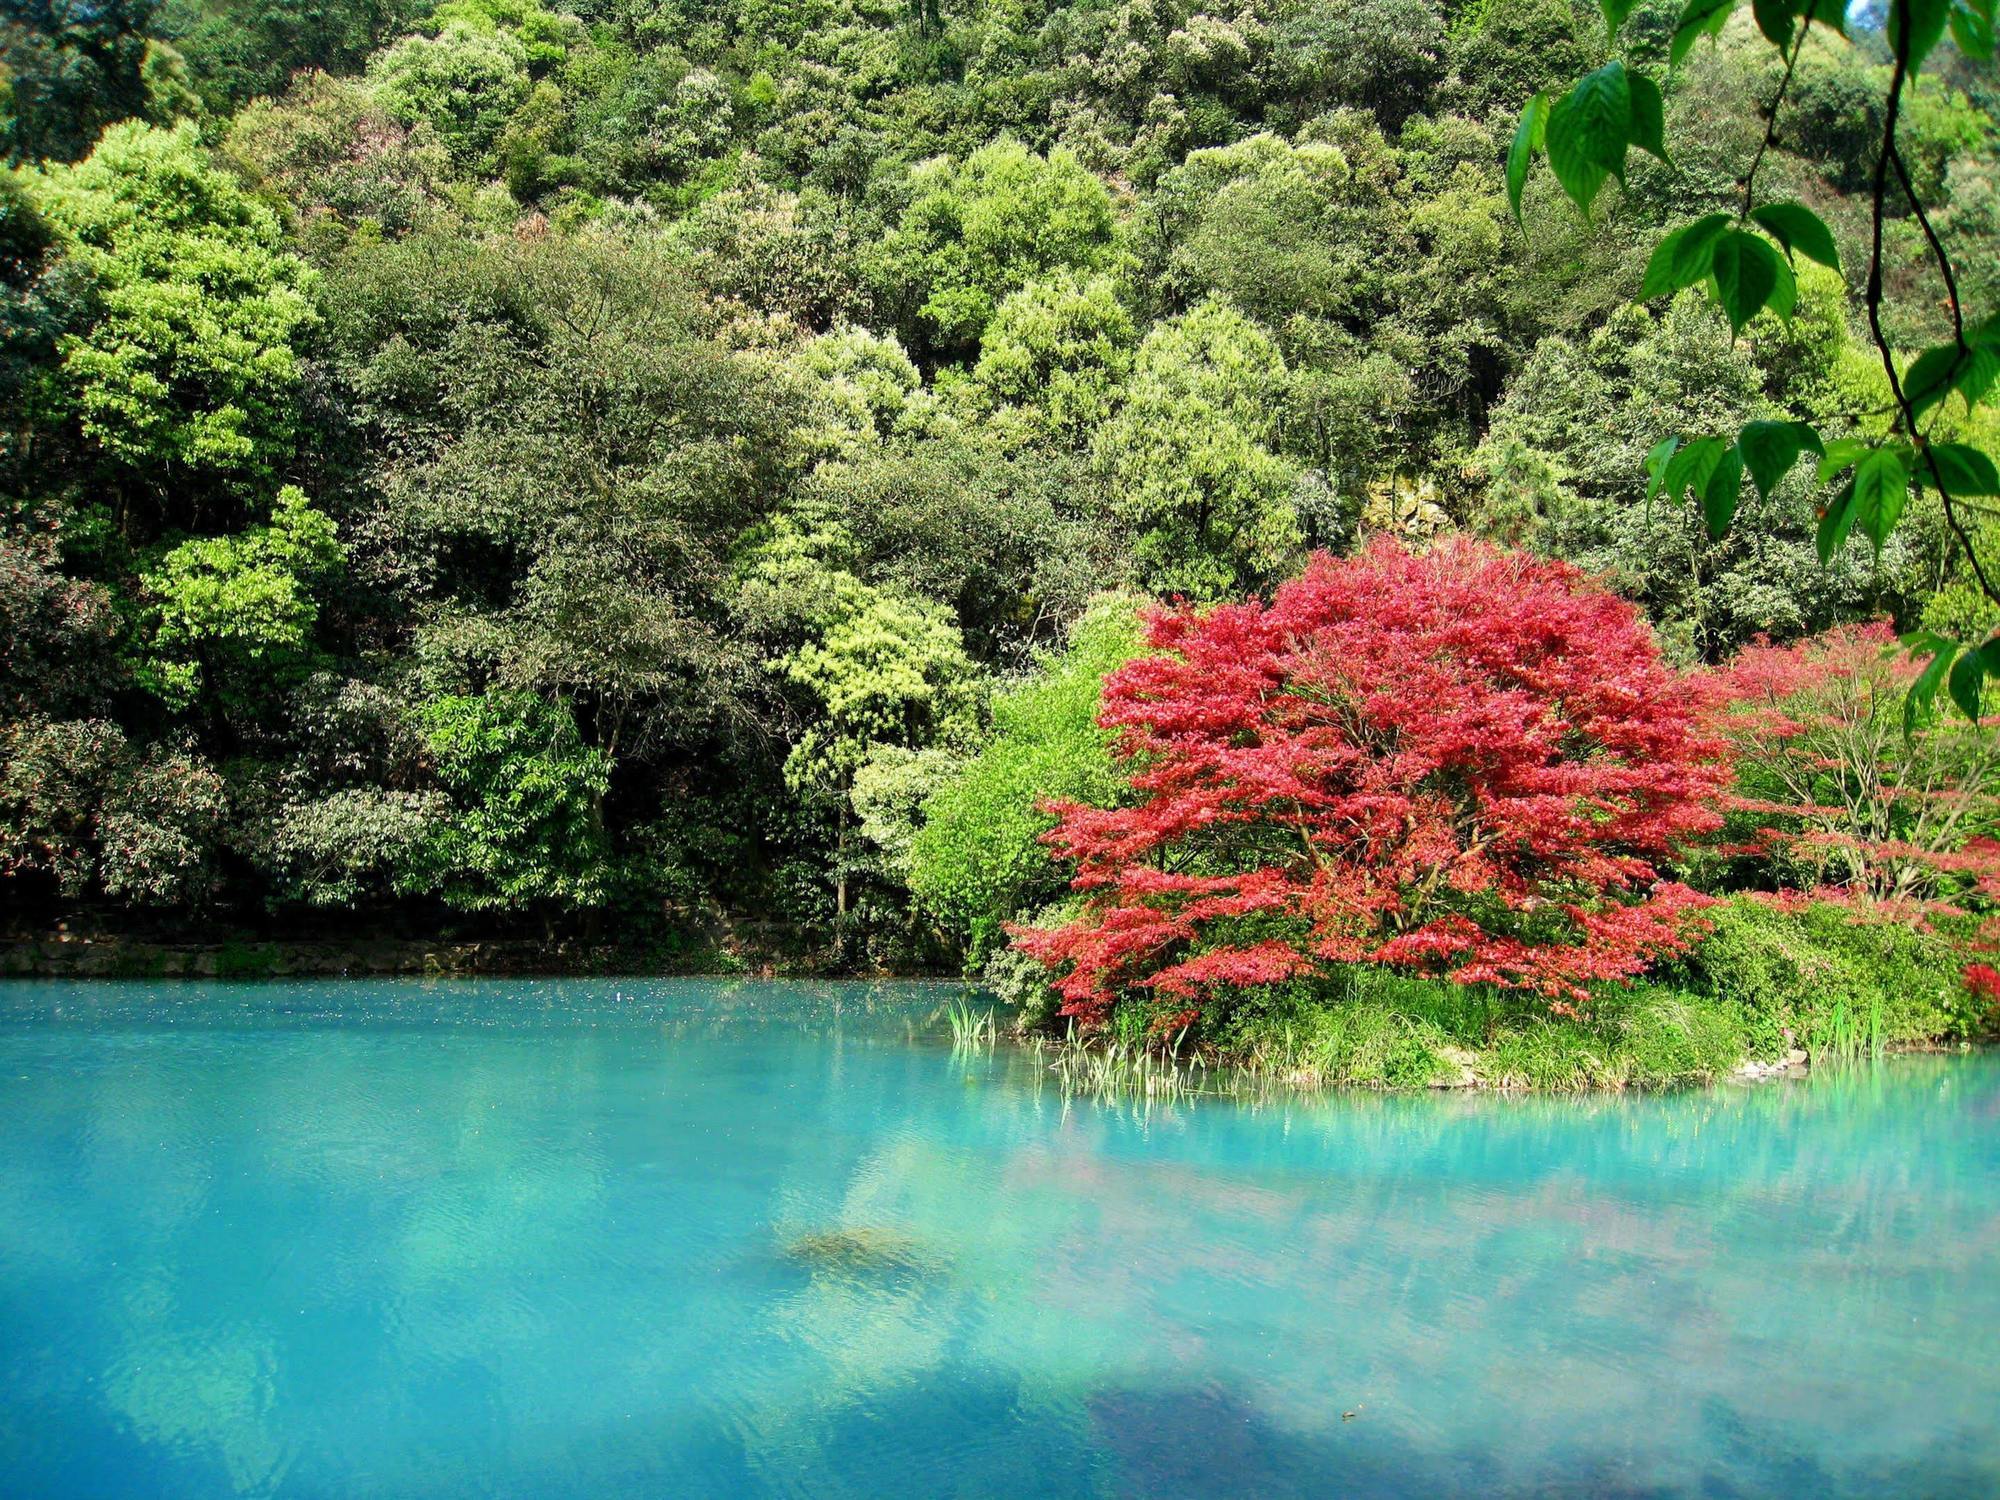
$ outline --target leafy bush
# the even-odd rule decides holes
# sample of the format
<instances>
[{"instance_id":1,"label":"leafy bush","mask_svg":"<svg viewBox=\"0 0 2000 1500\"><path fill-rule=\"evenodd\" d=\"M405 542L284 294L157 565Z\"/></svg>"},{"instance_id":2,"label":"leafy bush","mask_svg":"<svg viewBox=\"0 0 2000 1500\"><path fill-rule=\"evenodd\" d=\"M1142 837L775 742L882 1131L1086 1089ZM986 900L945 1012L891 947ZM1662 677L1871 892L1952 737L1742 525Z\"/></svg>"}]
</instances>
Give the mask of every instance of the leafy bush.
<instances>
[{"instance_id":1,"label":"leafy bush","mask_svg":"<svg viewBox=\"0 0 2000 1500\"><path fill-rule=\"evenodd\" d=\"M1046 805L1061 801L1110 802L1122 784L1112 765L1109 734L1097 725L1102 679L1138 651L1139 631L1135 601L1121 595L1100 599L1072 629L1066 651L1045 661L1037 674L993 699L993 737L962 771L925 800L922 823L909 848L909 882L914 895L963 943L969 964L978 964L1002 940L1005 924L1043 905L1061 890L1061 879L1039 840L1057 821Z\"/></svg>"},{"instance_id":2,"label":"leafy bush","mask_svg":"<svg viewBox=\"0 0 2000 1500\"><path fill-rule=\"evenodd\" d=\"M1256 603L1156 614L1148 640L1158 653L1125 666L1106 684L1103 723L1120 731L1118 755L1138 794L1127 807L1065 806L1051 846L1076 861L1087 912L1065 928L1021 937L1030 954L1061 967L1066 1012L1099 1022L1126 999L1199 1009L1207 995L1320 974L1331 964L1360 962L1581 1000L1589 983L1629 976L1684 945L1695 892L1659 878L1653 862L1719 822L1710 804L1723 785L1714 744L1699 731L1694 688L1664 665L1634 611L1568 568L1459 543L1416 557L1385 541L1346 563L1321 556L1266 607Z\"/></svg>"},{"instance_id":3,"label":"leafy bush","mask_svg":"<svg viewBox=\"0 0 2000 1500\"><path fill-rule=\"evenodd\" d=\"M1713 928L1701 944L1665 974L1697 992L1740 1007L1758 1030L1767 1051L1781 1043L1805 1048L1832 1033L1840 1016L1845 1026L1876 1030L1885 1046L1975 1036L1981 1026L1980 1007L1962 983L1964 945L1945 933L1923 931L1903 922L1865 920L1850 908L1828 903L1799 903L1791 910L1742 896L1707 913Z\"/></svg>"},{"instance_id":4,"label":"leafy bush","mask_svg":"<svg viewBox=\"0 0 2000 1500\"><path fill-rule=\"evenodd\" d=\"M600 751L581 744L573 720L565 710L524 693L492 693L476 696L443 696L423 704L417 714L437 778L452 800L449 815L430 821L403 883L410 889L433 890L449 904L469 910L527 907L586 908L603 904L609 885L608 855L599 804L608 787L608 763Z\"/></svg>"}]
</instances>

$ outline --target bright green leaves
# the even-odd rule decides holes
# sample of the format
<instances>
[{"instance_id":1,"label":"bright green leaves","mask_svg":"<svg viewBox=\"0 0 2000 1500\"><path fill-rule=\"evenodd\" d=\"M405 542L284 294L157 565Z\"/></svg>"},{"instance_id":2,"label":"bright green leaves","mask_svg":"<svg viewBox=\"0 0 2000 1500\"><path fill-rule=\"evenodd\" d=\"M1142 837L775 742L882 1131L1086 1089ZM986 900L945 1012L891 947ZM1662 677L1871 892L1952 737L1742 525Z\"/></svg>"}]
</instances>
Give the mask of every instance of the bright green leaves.
<instances>
[{"instance_id":1,"label":"bright green leaves","mask_svg":"<svg viewBox=\"0 0 2000 1500\"><path fill-rule=\"evenodd\" d=\"M1969 719L1976 723L1983 713L1984 681L2000 672L2000 639L1988 639L1974 647L1932 631L1918 631L1902 637L1901 644L1913 658L1930 658L1905 699L1904 728L1906 737L1934 716L1936 697L1940 687L1945 687L1953 704Z\"/></svg>"},{"instance_id":2,"label":"bright green leaves","mask_svg":"<svg viewBox=\"0 0 2000 1500\"><path fill-rule=\"evenodd\" d=\"M1953 498L2000 495L2000 476L1993 459L1981 450L1961 444L1929 444L1918 461L1916 477L1920 483L1939 489Z\"/></svg>"},{"instance_id":3,"label":"bright green leaves","mask_svg":"<svg viewBox=\"0 0 2000 1500\"><path fill-rule=\"evenodd\" d=\"M1664 296L1707 280L1711 273L1715 244L1729 228L1731 220L1728 214L1716 213L1706 216L1668 235L1655 250L1648 264L1641 290L1642 299Z\"/></svg>"},{"instance_id":4,"label":"bright green leaves","mask_svg":"<svg viewBox=\"0 0 2000 1500\"><path fill-rule=\"evenodd\" d=\"M1871 540L1878 552L1903 511L1909 494L1910 476L1906 450L1898 444L1869 450L1855 465L1852 487L1853 525Z\"/></svg>"},{"instance_id":5,"label":"bright green leaves","mask_svg":"<svg viewBox=\"0 0 2000 1500\"><path fill-rule=\"evenodd\" d=\"M1622 178L1631 125L1631 94L1624 64L1614 61L1580 79L1549 111L1545 142L1551 169L1570 198L1586 213L1605 178L1612 174Z\"/></svg>"},{"instance_id":6,"label":"bright green leaves","mask_svg":"<svg viewBox=\"0 0 2000 1500\"><path fill-rule=\"evenodd\" d=\"M2000 314L1966 331L1964 346L1954 343L1928 349L1912 363L1903 380L1904 391L1913 415L1919 417L1954 393L1961 395L1969 405L1979 403L2000 380Z\"/></svg>"},{"instance_id":7,"label":"bright green leaves","mask_svg":"<svg viewBox=\"0 0 2000 1500\"><path fill-rule=\"evenodd\" d=\"M1642 300L1669 295L1705 281L1737 333L1765 308L1788 319L1797 304L1797 283L1788 261L1759 235L1734 227L1728 214L1712 213L1666 236L1651 256L1641 287ZM1831 234L1815 214L1794 202L1763 206L1751 216L1791 255L1798 252L1837 269L1838 258Z\"/></svg>"},{"instance_id":8,"label":"bright green leaves","mask_svg":"<svg viewBox=\"0 0 2000 1500\"><path fill-rule=\"evenodd\" d=\"M1743 327L1767 306L1781 317L1788 317L1796 303L1796 283L1788 266L1767 241L1743 231L1733 229L1719 236L1714 245L1711 270L1717 299L1731 323L1732 331L1740 333Z\"/></svg>"},{"instance_id":9,"label":"bright green leaves","mask_svg":"<svg viewBox=\"0 0 2000 1500\"><path fill-rule=\"evenodd\" d=\"M1654 445L1643 462L1648 478L1645 500L1649 521L1651 508L1656 497L1665 485L1668 467L1680 445L1680 437L1671 436Z\"/></svg>"},{"instance_id":10,"label":"bright green leaves","mask_svg":"<svg viewBox=\"0 0 2000 1500\"><path fill-rule=\"evenodd\" d=\"M1959 0L1951 9L1949 24L1953 38L1958 48L1970 58L1984 60L1993 56L1995 40L1995 0Z\"/></svg>"},{"instance_id":11,"label":"bright green leaves","mask_svg":"<svg viewBox=\"0 0 2000 1500\"><path fill-rule=\"evenodd\" d=\"M1746 468L1761 497L1767 499L1777 484L1792 469L1802 452L1824 453L1820 437L1810 425L1795 421L1756 421L1746 425L1739 436L1738 448Z\"/></svg>"},{"instance_id":12,"label":"bright green leaves","mask_svg":"<svg viewBox=\"0 0 2000 1500\"><path fill-rule=\"evenodd\" d=\"M1662 162L1669 162L1664 139L1664 102L1658 86L1650 79L1639 73L1627 73L1627 80L1630 106L1628 144L1654 156Z\"/></svg>"},{"instance_id":13,"label":"bright green leaves","mask_svg":"<svg viewBox=\"0 0 2000 1500\"><path fill-rule=\"evenodd\" d=\"M151 608L149 647L138 671L141 682L176 711L192 706L205 686L214 688L226 708L247 712L260 703L269 689L293 685L308 667L319 609L316 595L336 576L347 556L332 519L312 506L296 486L284 486L273 505L270 523L229 535L195 538L169 549L141 577Z\"/></svg>"},{"instance_id":14,"label":"bright green leaves","mask_svg":"<svg viewBox=\"0 0 2000 1500\"><path fill-rule=\"evenodd\" d=\"M1736 0L1688 0L1677 23L1670 45L1670 66L1678 66L1700 37L1718 35L1735 9Z\"/></svg>"},{"instance_id":15,"label":"bright green leaves","mask_svg":"<svg viewBox=\"0 0 2000 1500\"><path fill-rule=\"evenodd\" d=\"M1705 523L1711 539L1719 539L1726 534L1740 500L1744 463L1739 451L1732 446L1721 455L1707 479L1700 487L1700 496Z\"/></svg>"},{"instance_id":16,"label":"bright green leaves","mask_svg":"<svg viewBox=\"0 0 2000 1500\"><path fill-rule=\"evenodd\" d=\"M1753 15L1762 34L1782 53L1790 50L1796 36L1795 26L1816 21L1845 36L1847 0L1752 0ZM1670 66L1677 66L1703 36L1718 36L1735 10L1737 0L1688 0L1676 25L1670 46ZM1943 0L1926 0L1928 4Z\"/></svg>"},{"instance_id":17,"label":"bright green leaves","mask_svg":"<svg viewBox=\"0 0 2000 1500\"><path fill-rule=\"evenodd\" d=\"M1855 529L1872 542L1877 554L1900 518L1907 503L1916 453L1909 445L1898 442L1876 445L1854 437L1826 443L1817 475L1822 484L1851 469L1851 475L1822 515L1816 538L1822 564L1828 562Z\"/></svg>"},{"instance_id":18,"label":"bright green leaves","mask_svg":"<svg viewBox=\"0 0 2000 1500\"><path fill-rule=\"evenodd\" d=\"M1720 540L1733 520L1740 500L1743 476L1748 473L1761 498L1767 498L1804 452L1823 453L1821 438L1809 424L1794 421L1766 420L1747 424L1734 444L1719 435L1700 438L1683 445L1678 437L1663 440L1650 451L1644 464L1649 477L1646 499L1648 507L1661 492L1676 500L1691 493L1700 504L1710 537Z\"/></svg>"},{"instance_id":19,"label":"bright green leaves","mask_svg":"<svg viewBox=\"0 0 2000 1500\"><path fill-rule=\"evenodd\" d=\"M1535 93L1525 108L1508 154L1506 170L1506 183L1510 203L1517 222L1521 222L1521 201L1524 184L1535 151L1544 149L1549 103L1547 91Z\"/></svg>"},{"instance_id":20,"label":"bright green leaves","mask_svg":"<svg viewBox=\"0 0 2000 1500\"><path fill-rule=\"evenodd\" d=\"M1904 707L1904 732L1906 738L1913 736L1919 724L1932 718L1937 693L1961 648L1961 642L1930 631L1918 631L1903 637L1901 643L1913 659L1928 656L1929 660L1906 696Z\"/></svg>"},{"instance_id":21,"label":"bright green leaves","mask_svg":"<svg viewBox=\"0 0 2000 1500\"><path fill-rule=\"evenodd\" d=\"M1839 270L1839 257L1831 232L1817 214L1797 202L1788 201L1758 206L1750 216L1775 239L1789 258L1801 254L1832 269Z\"/></svg>"},{"instance_id":22,"label":"bright green leaves","mask_svg":"<svg viewBox=\"0 0 2000 1500\"><path fill-rule=\"evenodd\" d=\"M1817 540L1821 563L1828 562L1855 529L1870 539L1878 553L1903 512L1908 499L1914 450L1900 441L1877 446L1855 437L1826 443L1817 475L1822 483L1851 468L1851 475L1822 515Z\"/></svg>"},{"instance_id":23,"label":"bright green leaves","mask_svg":"<svg viewBox=\"0 0 2000 1500\"><path fill-rule=\"evenodd\" d=\"M1886 37L1892 54L1905 62L1910 73L1914 74L1944 35L1952 8L1951 0L1891 0L1886 26Z\"/></svg>"},{"instance_id":24,"label":"bright green leaves","mask_svg":"<svg viewBox=\"0 0 2000 1500\"><path fill-rule=\"evenodd\" d=\"M1745 465L1741 452L1725 438L1712 436L1698 439L1670 451L1664 459L1659 485L1674 501L1691 492L1700 504L1711 537L1718 538L1725 534L1739 502Z\"/></svg>"},{"instance_id":25,"label":"bright green leaves","mask_svg":"<svg viewBox=\"0 0 2000 1500\"><path fill-rule=\"evenodd\" d=\"M1566 94L1551 103L1545 93L1534 96L1524 111L1509 152L1507 174L1509 198L1519 219L1521 192L1534 151L1545 150L1552 171L1570 199L1586 214L1606 179L1613 176L1623 184L1627 153L1633 146L1667 161L1664 140L1664 104L1657 84L1614 60L1580 79Z\"/></svg>"}]
</instances>

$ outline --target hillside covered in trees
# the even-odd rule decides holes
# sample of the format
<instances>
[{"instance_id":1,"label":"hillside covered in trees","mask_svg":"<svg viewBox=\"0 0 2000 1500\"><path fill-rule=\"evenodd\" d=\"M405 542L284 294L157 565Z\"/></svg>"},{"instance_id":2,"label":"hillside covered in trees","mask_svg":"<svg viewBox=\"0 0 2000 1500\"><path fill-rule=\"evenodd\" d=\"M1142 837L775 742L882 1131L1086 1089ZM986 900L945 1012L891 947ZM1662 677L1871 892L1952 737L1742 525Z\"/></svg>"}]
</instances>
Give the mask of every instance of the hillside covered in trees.
<instances>
[{"instance_id":1,"label":"hillside covered in trees","mask_svg":"<svg viewBox=\"0 0 2000 1500\"><path fill-rule=\"evenodd\" d=\"M1665 162L1642 156L1585 218L1534 175L1524 229L1510 210L1504 164L1525 101L1612 54L1600 8L1564 0L1256 0L1209 14L1186 0L568 0L114 1L86 12L42 1L0 23L0 593L0 891L20 923L664 936L708 912L779 923L831 962L899 968L981 960L1067 881L1039 843L1045 799L1110 802L1123 794L1097 719L1100 679L1140 650L1140 601L1267 599L1318 550L1346 556L1385 534L1421 551L1452 532L1574 564L1639 607L1668 665L1717 664L1872 619L1978 638L1993 618L1935 501L1919 492L1885 546L1852 535L1823 566L1813 543L1828 493L1809 465L1754 491L1719 541L1695 508L1647 494L1646 455L1664 436L1798 414L1829 438L1880 429L1890 393L1860 324L1872 164L1890 63L1879 22L1807 34L1758 181L1831 225L1841 269L1798 262L1796 311L1733 332L1697 290L1637 301L1649 251L1668 227L1740 201L1782 67L1744 14L1667 71L1678 5L1638 4L1615 44L1665 78ZM1967 314L2000 310L2000 71L1944 44L1903 99L1900 143L1914 190L1955 258ZM1897 195L1884 242L1892 340L1914 351L1953 327L1907 195ZM1992 452L1991 407L1940 417Z\"/></svg>"}]
</instances>

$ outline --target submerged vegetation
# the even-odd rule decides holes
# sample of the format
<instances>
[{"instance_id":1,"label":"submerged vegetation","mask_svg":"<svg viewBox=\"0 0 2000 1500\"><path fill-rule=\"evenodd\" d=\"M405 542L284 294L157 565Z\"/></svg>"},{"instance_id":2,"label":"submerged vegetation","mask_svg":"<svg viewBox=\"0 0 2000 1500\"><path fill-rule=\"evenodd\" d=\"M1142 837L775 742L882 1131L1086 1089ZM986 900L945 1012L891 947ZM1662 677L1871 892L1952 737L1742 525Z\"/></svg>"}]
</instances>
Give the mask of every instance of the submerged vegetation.
<instances>
[{"instance_id":1,"label":"submerged vegetation","mask_svg":"<svg viewBox=\"0 0 2000 1500\"><path fill-rule=\"evenodd\" d=\"M1991 528L2000 511L2000 134L1989 0L1865 7L1560 0L1196 0L751 4L724 0L330 0L318 9L125 0L98 8L12 7L0 33L0 891L21 930L510 938L837 970L979 972L1085 1075L1156 1088L1222 1061L1307 1083L1645 1086L1991 1032L2000 980L1984 952L2000 889L2000 767L1981 697L2000 662ZM963 1046L991 1041L994 1017L971 1005L949 1019Z\"/></svg>"}]
</instances>

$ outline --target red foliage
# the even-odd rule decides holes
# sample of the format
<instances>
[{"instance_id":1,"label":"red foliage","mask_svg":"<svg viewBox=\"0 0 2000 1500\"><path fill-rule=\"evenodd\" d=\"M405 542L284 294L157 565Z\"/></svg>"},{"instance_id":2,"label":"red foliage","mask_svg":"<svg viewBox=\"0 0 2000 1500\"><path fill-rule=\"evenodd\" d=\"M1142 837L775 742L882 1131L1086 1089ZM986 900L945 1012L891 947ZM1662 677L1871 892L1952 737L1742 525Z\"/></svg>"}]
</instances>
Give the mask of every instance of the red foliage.
<instances>
[{"instance_id":1,"label":"red foliage","mask_svg":"<svg viewBox=\"0 0 2000 1500\"><path fill-rule=\"evenodd\" d=\"M1993 1005L2000 1005L2000 971L1985 963L1969 963L1962 969L1962 980L1971 993Z\"/></svg>"},{"instance_id":2,"label":"red foliage","mask_svg":"<svg viewBox=\"0 0 2000 1500\"><path fill-rule=\"evenodd\" d=\"M1269 984L1359 961L1580 999L1589 981L1625 978L1687 943L1701 896L1658 878L1653 859L1720 822L1711 805L1727 778L1699 725L1709 690L1665 665L1637 613L1571 567L1457 542L1416 557L1385 541L1349 561L1320 555L1270 602L1162 611L1149 622L1155 655L1133 661L1106 681L1102 722L1120 733L1117 752L1132 774L1138 805L1106 809L1061 804L1049 844L1077 862L1086 911L1064 928L1015 934L1024 950L1061 969L1065 1013L1097 1020L1124 991L1192 1002L1219 988Z\"/></svg>"},{"instance_id":3,"label":"red foliage","mask_svg":"<svg viewBox=\"0 0 2000 1500\"><path fill-rule=\"evenodd\" d=\"M1731 851L1760 855L1780 879L1811 889L1813 899L1844 903L1870 919L1891 917L1925 927L1933 916L1991 909L2000 894L2000 845L1983 833L2000 819L1993 787L2000 768L2000 745L1991 729L1946 713L1912 730L1905 723L1906 695L1922 666L1900 650L1888 624L1845 626L1781 647L1757 641L1717 676L1721 699L1715 725L1733 749L1739 779L1724 809L1747 820L1749 838Z\"/></svg>"}]
</instances>

